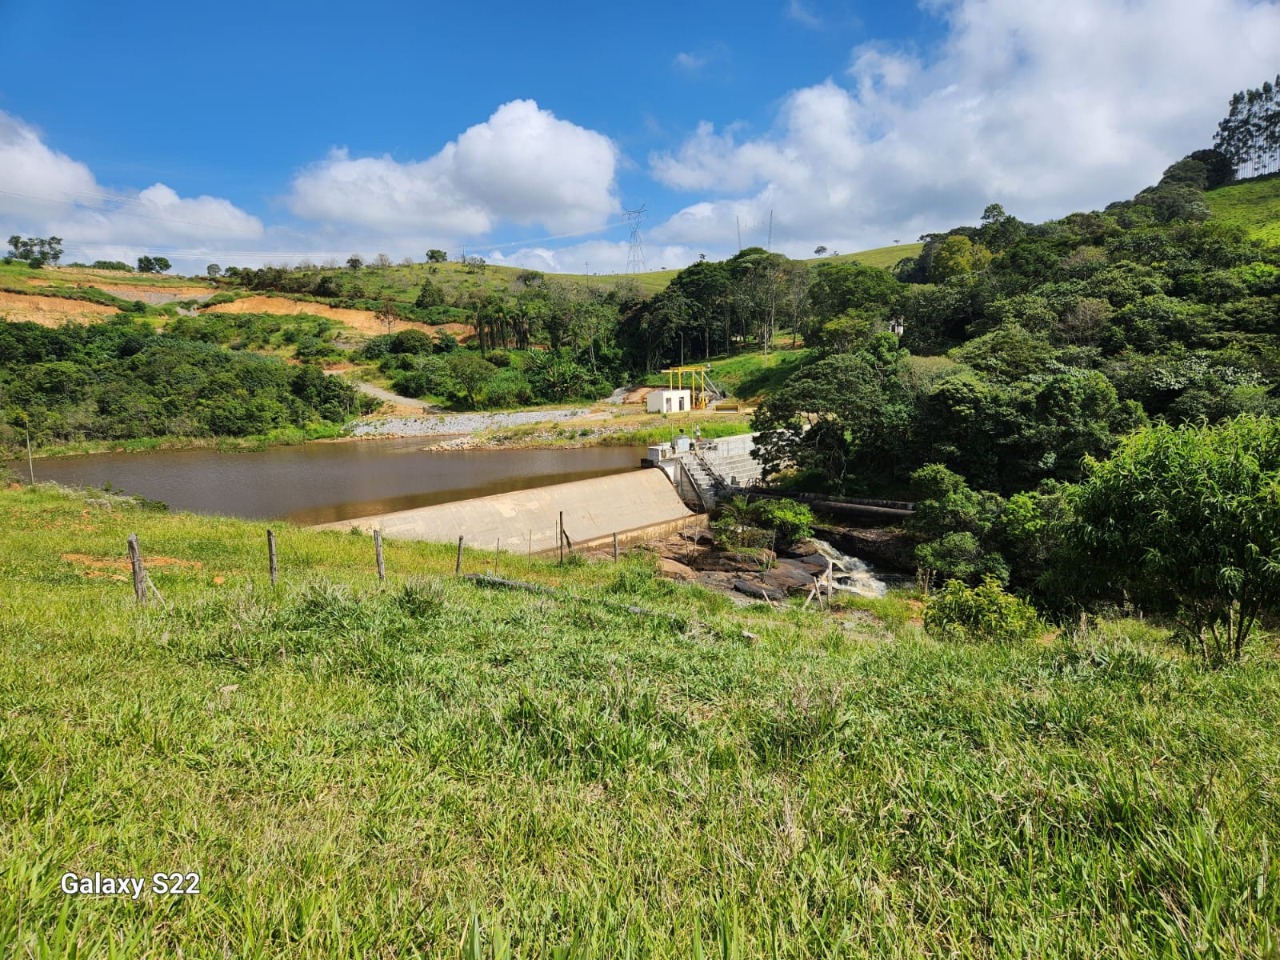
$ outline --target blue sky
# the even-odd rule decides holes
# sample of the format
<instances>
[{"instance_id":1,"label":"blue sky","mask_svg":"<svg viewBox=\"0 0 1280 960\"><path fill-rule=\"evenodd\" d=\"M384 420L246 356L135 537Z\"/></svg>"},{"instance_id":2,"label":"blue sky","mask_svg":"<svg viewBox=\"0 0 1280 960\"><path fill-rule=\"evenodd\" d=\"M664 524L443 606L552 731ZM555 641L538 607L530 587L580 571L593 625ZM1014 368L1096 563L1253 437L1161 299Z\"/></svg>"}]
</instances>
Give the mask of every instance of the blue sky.
<instances>
[{"instance_id":1,"label":"blue sky","mask_svg":"<svg viewBox=\"0 0 1280 960\"><path fill-rule=\"evenodd\" d=\"M352 252L421 258L428 245L546 269L621 271L627 258L621 208L646 204L645 242L649 266L682 266L702 253L723 257L742 241L764 243L771 214L774 249L807 256L817 244L846 251L882 245L975 219L989 201L1031 220L1104 205L1154 181L1167 163L1207 143L1231 93L1280 71L1280 5L1246 0L928 0L920 5L792 0L715 5L568 3L553 6L318 2L203 5L0 1L0 233L59 234L73 257L132 259L142 252L164 253L182 267L343 258Z\"/></svg>"}]
</instances>

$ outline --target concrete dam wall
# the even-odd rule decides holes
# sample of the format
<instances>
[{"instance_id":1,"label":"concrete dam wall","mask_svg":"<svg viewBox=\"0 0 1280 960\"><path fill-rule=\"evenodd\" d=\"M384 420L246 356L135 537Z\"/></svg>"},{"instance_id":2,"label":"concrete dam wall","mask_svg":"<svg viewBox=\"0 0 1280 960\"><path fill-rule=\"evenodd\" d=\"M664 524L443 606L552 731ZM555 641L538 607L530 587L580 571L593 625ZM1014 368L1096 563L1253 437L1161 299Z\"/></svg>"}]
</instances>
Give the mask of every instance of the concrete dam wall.
<instances>
[{"instance_id":1,"label":"concrete dam wall","mask_svg":"<svg viewBox=\"0 0 1280 960\"><path fill-rule=\"evenodd\" d=\"M490 549L500 540L505 550L543 552L558 549L557 526L563 510L565 531L575 549L611 544L615 532L621 544L663 535L682 529L693 517L664 473L654 468L607 476L319 525L314 529L380 531L387 538L455 543L460 535L470 547Z\"/></svg>"}]
</instances>

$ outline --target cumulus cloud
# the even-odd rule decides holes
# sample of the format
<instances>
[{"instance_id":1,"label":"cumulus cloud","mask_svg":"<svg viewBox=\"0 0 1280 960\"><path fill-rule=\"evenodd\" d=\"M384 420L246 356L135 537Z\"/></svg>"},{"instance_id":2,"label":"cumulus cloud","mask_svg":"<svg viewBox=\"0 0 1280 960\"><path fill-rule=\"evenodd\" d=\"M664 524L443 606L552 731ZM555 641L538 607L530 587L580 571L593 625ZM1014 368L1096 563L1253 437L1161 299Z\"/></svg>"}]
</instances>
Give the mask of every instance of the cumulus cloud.
<instances>
[{"instance_id":1,"label":"cumulus cloud","mask_svg":"<svg viewBox=\"0 0 1280 960\"><path fill-rule=\"evenodd\" d=\"M0 216L28 220L57 215L67 203L100 203L100 190L90 170L86 165L48 147L35 129L10 114L0 111Z\"/></svg>"},{"instance_id":2,"label":"cumulus cloud","mask_svg":"<svg viewBox=\"0 0 1280 960\"><path fill-rule=\"evenodd\" d=\"M207 196L184 198L161 182L140 191L104 189L87 165L49 147L36 129L11 115L0 111L0 232L63 236L69 257L116 258L177 244L192 245L215 252L222 245L256 240L264 233L262 223L224 199Z\"/></svg>"},{"instance_id":3,"label":"cumulus cloud","mask_svg":"<svg viewBox=\"0 0 1280 960\"><path fill-rule=\"evenodd\" d=\"M1023 219L1042 219L1124 198L1157 179L1164 165L1207 144L1233 90L1258 84L1275 71L1274 51L1280 48L1280 5L1272 0L1080 0L1068 5L1022 0L936 0L925 7L946 20L949 34L928 60L909 52L871 44L854 50L846 75L787 95L772 132L748 137L742 127L702 124L679 150L650 157L654 178L673 188L721 195L689 205L650 233L656 241L730 244L738 222L760 222L773 212L775 245L797 254L817 242L849 251L975 220L987 202L998 202Z\"/></svg>"},{"instance_id":4,"label":"cumulus cloud","mask_svg":"<svg viewBox=\"0 0 1280 960\"><path fill-rule=\"evenodd\" d=\"M609 137L560 119L531 100L516 100L500 106L488 120L472 127L427 160L401 163L391 158L353 158L341 149L298 175L294 181L288 207L306 220L332 222L388 232L411 227L458 236L482 236L504 221L524 226L538 225L555 232L599 229L620 206L614 190L618 152Z\"/></svg>"},{"instance_id":5,"label":"cumulus cloud","mask_svg":"<svg viewBox=\"0 0 1280 960\"><path fill-rule=\"evenodd\" d=\"M679 52L673 60L673 66L688 71L693 72L706 65L708 61L705 56L700 56L687 52Z\"/></svg>"}]
</instances>

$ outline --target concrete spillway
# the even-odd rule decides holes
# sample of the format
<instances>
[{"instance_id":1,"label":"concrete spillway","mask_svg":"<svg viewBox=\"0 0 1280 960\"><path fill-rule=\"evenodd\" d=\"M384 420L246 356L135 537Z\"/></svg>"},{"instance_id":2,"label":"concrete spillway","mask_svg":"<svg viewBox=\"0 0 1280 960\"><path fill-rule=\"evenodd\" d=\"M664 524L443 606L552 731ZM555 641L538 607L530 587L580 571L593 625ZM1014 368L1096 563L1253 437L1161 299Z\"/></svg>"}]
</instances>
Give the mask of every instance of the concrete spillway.
<instances>
[{"instance_id":1,"label":"concrete spillway","mask_svg":"<svg viewBox=\"0 0 1280 960\"><path fill-rule=\"evenodd\" d=\"M560 513L564 514L564 530L575 549L611 543L614 532L622 543L664 535L684 527L692 517L663 471L648 469L626 473L319 525L314 529L347 531L354 528L368 533L378 529L387 538L436 542L456 542L461 535L469 546L490 549L500 540L504 549L538 552L558 549L557 532Z\"/></svg>"}]
</instances>

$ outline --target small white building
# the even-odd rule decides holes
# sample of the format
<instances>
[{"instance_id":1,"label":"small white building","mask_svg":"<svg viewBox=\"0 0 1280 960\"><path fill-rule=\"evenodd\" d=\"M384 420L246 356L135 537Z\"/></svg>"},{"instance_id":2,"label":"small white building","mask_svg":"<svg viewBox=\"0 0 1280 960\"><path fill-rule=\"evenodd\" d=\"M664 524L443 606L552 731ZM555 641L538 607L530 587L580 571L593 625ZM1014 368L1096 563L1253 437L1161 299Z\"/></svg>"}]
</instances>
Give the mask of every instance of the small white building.
<instances>
[{"instance_id":1,"label":"small white building","mask_svg":"<svg viewBox=\"0 0 1280 960\"><path fill-rule=\"evenodd\" d=\"M692 389L657 389L649 392L647 396L647 411L651 413L673 413L688 412L692 410Z\"/></svg>"}]
</instances>

